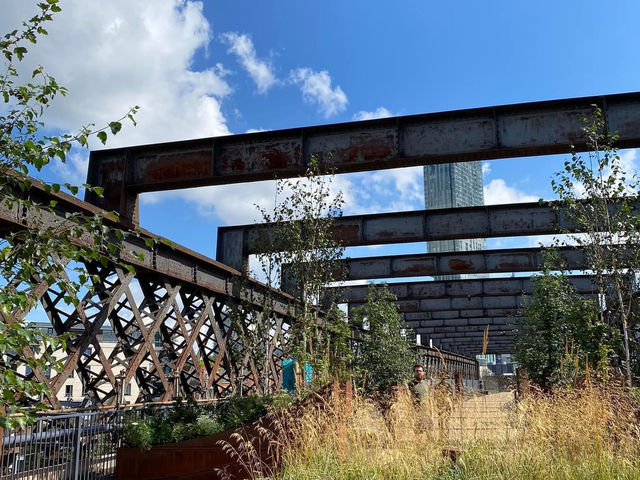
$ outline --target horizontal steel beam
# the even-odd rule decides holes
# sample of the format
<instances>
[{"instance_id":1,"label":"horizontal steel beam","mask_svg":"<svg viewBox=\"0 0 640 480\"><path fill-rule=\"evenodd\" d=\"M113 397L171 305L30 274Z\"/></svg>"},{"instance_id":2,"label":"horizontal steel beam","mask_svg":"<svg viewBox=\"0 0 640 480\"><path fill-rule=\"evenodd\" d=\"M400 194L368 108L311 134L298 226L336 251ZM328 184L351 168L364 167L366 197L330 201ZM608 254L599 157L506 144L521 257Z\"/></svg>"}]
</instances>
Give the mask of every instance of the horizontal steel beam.
<instances>
[{"instance_id":1,"label":"horizontal steel beam","mask_svg":"<svg viewBox=\"0 0 640 480\"><path fill-rule=\"evenodd\" d=\"M405 321L414 327L418 324L410 322L426 321L430 324L444 324L447 320L454 319L482 318L505 317L515 317L519 315L520 311L519 307L505 307L501 308L473 309L443 310L426 310L400 311ZM501 298L499 297L490 297L493 298Z\"/></svg>"},{"instance_id":2,"label":"horizontal steel beam","mask_svg":"<svg viewBox=\"0 0 640 480\"><path fill-rule=\"evenodd\" d=\"M336 243L345 246L357 246L416 242L455 239L534 235L558 233L558 228L574 229L575 225L556 211L551 204L529 203L428 210L349 216L335 218L333 237ZM275 239L276 233L272 224L219 227L217 239L217 260L239 270L246 268L248 255L263 253L277 243Z\"/></svg>"},{"instance_id":3,"label":"horizontal steel beam","mask_svg":"<svg viewBox=\"0 0 640 480\"><path fill-rule=\"evenodd\" d=\"M116 223L108 213L76 198L63 193L49 194L45 193L40 182L32 179L32 186L29 192L30 199L36 204L49 205L50 199L58 202L53 210L43 206L38 209L33 205L28 208L16 201L10 206L0 201L0 225L7 232L24 229L49 228L58 228L68 223L66 214L77 214L89 216L98 215L102 216L106 224L114 228L123 228L128 234L122 241L112 240L121 244L120 260L132 265L139 271L151 273L157 276L164 276L203 288L210 292L239 300L244 300L261 307L261 302L268 290L267 286L227 266L181 246L167 241L143 229L128 231L126 226ZM275 311L288 317L294 313L300 302L288 294L272 289L271 296L274 300ZM76 240L79 244L92 242L90 234ZM152 240L151 246L147 245L147 240Z\"/></svg>"},{"instance_id":4,"label":"horizontal steel beam","mask_svg":"<svg viewBox=\"0 0 640 480\"><path fill-rule=\"evenodd\" d=\"M87 183L104 188L104 199L88 193L87 200L108 210L117 210L123 218L133 219L137 196L141 192L284 178L302 175L313 156L339 173L374 170L431 164L563 153L587 149L582 120L591 116L596 105L601 108L609 131L619 133L618 146L623 148L640 147L640 93L622 94L557 100L380 119L366 121L174 142L91 152Z\"/></svg>"},{"instance_id":5,"label":"horizontal steel beam","mask_svg":"<svg viewBox=\"0 0 640 480\"><path fill-rule=\"evenodd\" d=\"M339 217L335 219L332 235L335 243L346 247L458 239L502 237L553 234L563 231L578 232L578 228L573 220L564 215L556 202L533 202L525 203L413 211ZM219 227L217 239L217 260L239 270L247 269L248 255L263 253L278 247L278 229L272 224L252 224L239 226ZM403 265L398 263L399 270L412 266L410 261ZM611 212L615 212L617 205L610 205ZM502 271L508 271L508 266L504 265ZM640 201L634 207L640 210ZM435 261L435 257L425 257ZM525 258L516 261L525 262ZM531 259L532 263L540 260ZM462 273L459 268L455 273Z\"/></svg>"},{"instance_id":6,"label":"horizontal steel beam","mask_svg":"<svg viewBox=\"0 0 640 480\"><path fill-rule=\"evenodd\" d=\"M422 308L422 310L437 310L458 309L463 305L472 308L502 308L483 305L479 305L481 301L495 297L517 298L532 293L534 285L531 277L494 278L396 283L387 285L390 292L400 301L406 301L427 300L433 304L433 308ZM369 285L346 287L331 287L326 289L332 298L336 298L339 303L366 303ZM592 277L587 275L567 276L569 281L575 288L577 293L584 294L590 294L597 293L597 289L593 283Z\"/></svg>"},{"instance_id":7,"label":"horizontal steel beam","mask_svg":"<svg viewBox=\"0 0 640 480\"><path fill-rule=\"evenodd\" d=\"M541 270L545 261L545 251L537 247L529 248L454 252L446 253L431 253L389 256L351 258L343 260L346 281L368 279L393 278L425 276L436 276L470 274L526 272L533 272ZM585 256L582 250L570 247L562 247L556 249L565 263L565 270L577 270L585 266Z\"/></svg>"}]
</instances>

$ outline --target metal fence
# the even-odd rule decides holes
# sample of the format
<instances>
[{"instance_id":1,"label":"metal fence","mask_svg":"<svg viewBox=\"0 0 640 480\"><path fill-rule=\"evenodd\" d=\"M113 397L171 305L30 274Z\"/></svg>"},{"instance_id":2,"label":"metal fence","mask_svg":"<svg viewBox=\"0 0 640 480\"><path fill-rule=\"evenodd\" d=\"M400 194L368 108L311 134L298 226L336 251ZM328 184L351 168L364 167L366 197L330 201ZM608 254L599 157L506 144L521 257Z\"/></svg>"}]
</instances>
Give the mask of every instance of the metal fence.
<instances>
[{"instance_id":1,"label":"metal fence","mask_svg":"<svg viewBox=\"0 0 640 480\"><path fill-rule=\"evenodd\" d=\"M478 361L469 357L455 353L446 351L431 347L417 345L416 351L425 369L428 378L437 378L442 375L452 378L456 375L460 375L464 382L472 382L477 383L479 379L479 368Z\"/></svg>"},{"instance_id":2,"label":"metal fence","mask_svg":"<svg viewBox=\"0 0 640 480\"><path fill-rule=\"evenodd\" d=\"M93 411L84 410L67 412L38 416L35 422L21 429L5 429L3 434L0 455L0 479L13 480L85 480L112 479L115 471L116 450L121 444L119 429L126 421L134 421L155 410L173 408L175 403L138 405L121 409L113 409Z\"/></svg>"},{"instance_id":3,"label":"metal fence","mask_svg":"<svg viewBox=\"0 0 640 480\"><path fill-rule=\"evenodd\" d=\"M118 445L118 440L115 434L116 427L121 424L122 410L110 410L108 411L78 412L57 414L38 417L35 422L19 430L5 429L2 441L2 455L0 459L0 474L3 479L91 479L107 478L114 473L115 465L115 450Z\"/></svg>"}]
</instances>

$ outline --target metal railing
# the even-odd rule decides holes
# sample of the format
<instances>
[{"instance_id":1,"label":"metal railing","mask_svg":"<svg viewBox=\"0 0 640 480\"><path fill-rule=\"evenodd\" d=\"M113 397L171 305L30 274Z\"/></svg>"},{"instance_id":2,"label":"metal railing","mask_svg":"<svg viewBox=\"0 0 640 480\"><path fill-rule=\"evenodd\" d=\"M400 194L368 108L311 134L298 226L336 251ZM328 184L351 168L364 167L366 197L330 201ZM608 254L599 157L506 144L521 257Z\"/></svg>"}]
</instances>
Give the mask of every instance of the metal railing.
<instances>
[{"instance_id":1,"label":"metal railing","mask_svg":"<svg viewBox=\"0 0 640 480\"><path fill-rule=\"evenodd\" d=\"M122 410L110 410L108 411L78 412L39 416L34 423L19 430L5 429L2 441L2 455L0 459L0 476L4 479L96 479L107 477L113 473L115 468L115 450L119 444L115 431L117 426L121 424Z\"/></svg>"},{"instance_id":2,"label":"metal railing","mask_svg":"<svg viewBox=\"0 0 640 480\"><path fill-rule=\"evenodd\" d=\"M448 377L452 377L457 374L461 376L464 381L479 381L479 366L478 361L469 357L452 352L441 350L436 348L417 345L415 348L420 360L424 367L428 378L437 378L444 374Z\"/></svg>"},{"instance_id":3,"label":"metal railing","mask_svg":"<svg viewBox=\"0 0 640 480\"><path fill-rule=\"evenodd\" d=\"M38 415L34 423L28 425L21 429L5 429L3 433L0 454L0 479L13 480L54 480L85 480L112 479L115 471L116 450L121 444L119 429L125 422L143 418L150 412L175 407L175 402L152 404L141 404L119 408L95 410L80 409L75 411Z\"/></svg>"}]
</instances>

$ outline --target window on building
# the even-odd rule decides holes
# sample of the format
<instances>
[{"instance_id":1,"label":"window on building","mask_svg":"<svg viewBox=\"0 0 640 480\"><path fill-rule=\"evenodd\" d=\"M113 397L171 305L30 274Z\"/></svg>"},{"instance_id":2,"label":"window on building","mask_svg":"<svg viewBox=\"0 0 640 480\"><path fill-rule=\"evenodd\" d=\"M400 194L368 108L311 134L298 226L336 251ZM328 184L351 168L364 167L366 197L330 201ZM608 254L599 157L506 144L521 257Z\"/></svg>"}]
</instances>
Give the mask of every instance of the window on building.
<instances>
[{"instance_id":1,"label":"window on building","mask_svg":"<svg viewBox=\"0 0 640 480\"><path fill-rule=\"evenodd\" d=\"M130 396L131 394L131 385L130 383L125 386L124 393L125 396Z\"/></svg>"},{"instance_id":2,"label":"window on building","mask_svg":"<svg viewBox=\"0 0 640 480\"><path fill-rule=\"evenodd\" d=\"M65 396L69 398L72 398L73 396L73 385L66 385L65 388Z\"/></svg>"},{"instance_id":3,"label":"window on building","mask_svg":"<svg viewBox=\"0 0 640 480\"><path fill-rule=\"evenodd\" d=\"M116 343L117 339L114 331L110 328L106 328L102 330L102 340L103 342L112 343Z\"/></svg>"},{"instance_id":4,"label":"window on building","mask_svg":"<svg viewBox=\"0 0 640 480\"><path fill-rule=\"evenodd\" d=\"M154 338L154 345L156 349L162 349L163 345L162 337L160 333L158 332L156 332Z\"/></svg>"},{"instance_id":5,"label":"window on building","mask_svg":"<svg viewBox=\"0 0 640 480\"><path fill-rule=\"evenodd\" d=\"M51 369L49 368L47 368L44 373L45 377L48 379L52 378L51 377Z\"/></svg>"},{"instance_id":6,"label":"window on building","mask_svg":"<svg viewBox=\"0 0 640 480\"><path fill-rule=\"evenodd\" d=\"M74 378L74 372L75 374L74 370L71 370L71 371L68 378Z\"/></svg>"}]
</instances>

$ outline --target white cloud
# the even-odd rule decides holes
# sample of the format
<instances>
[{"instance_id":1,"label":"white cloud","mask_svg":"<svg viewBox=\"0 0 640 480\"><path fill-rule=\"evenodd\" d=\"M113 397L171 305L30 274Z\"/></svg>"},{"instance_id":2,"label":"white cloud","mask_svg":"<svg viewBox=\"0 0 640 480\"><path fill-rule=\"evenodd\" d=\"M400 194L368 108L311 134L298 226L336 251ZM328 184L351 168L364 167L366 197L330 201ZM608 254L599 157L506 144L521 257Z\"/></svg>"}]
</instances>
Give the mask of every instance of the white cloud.
<instances>
[{"instance_id":1,"label":"white cloud","mask_svg":"<svg viewBox=\"0 0 640 480\"><path fill-rule=\"evenodd\" d=\"M508 186L503 179L494 179L486 186L484 186L484 197L486 205L529 202L534 202L539 200L539 197L522 192L513 187Z\"/></svg>"},{"instance_id":2,"label":"white cloud","mask_svg":"<svg viewBox=\"0 0 640 480\"><path fill-rule=\"evenodd\" d=\"M245 131L245 133L257 133L262 132L269 131L269 129L257 128L250 128Z\"/></svg>"},{"instance_id":3,"label":"white cloud","mask_svg":"<svg viewBox=\"0 0 640 480\"><path fill-rule=\"evenodd\" d=\"M118 135L109 139L107 147L111 147L228 134L226 122L221 110L221 102L232 90L223 78L227 72L220 62L211 68L199 70L192 69L194 55L209 44L212 29L203 14L201 2L178 0L138 0L133 8L128 0L62 2L62 12L54 16L54 21L44 25L50 35L39 39L38 44L30 47L23 66L27 72L41 63L69 92L67 97L55 102L47 112L45 120L49 127L57 130L75 132L82 125L92 122L101 127L123 115L131 106L138 105L142 108L136 118L138 127L126 124ZM33 2L0 1L0 29L7 32L35 13ZM66 169L59 169L60 175L83 176L87 164L72 155ZM102 148L101 144L94 140L90 148Z\"/></svg>"},{"instance_id":4,"label":"white cloud","mask_svg":"<svg viewBox=\"0 0 640 480\"><path fill-rule=\"evenodd\" d=\"M379 107L373 111L368 111L362 110L353 115L353 119L357 121L362 120L368 120L373 119L384 118L394 116L389 110L384 107Z\"/></svg>"},{"instance_id":5,"label":"white cloud","mask_svg":"<svg viewBox=\"0 0 640 480\"><path fill-rule=\"evenodd\" d=\"M202 217L218 217L224 225L234 225L251 223L263 221L256 205L266 210L270 215L273 211L275 199L275 181L270 181L252 182L248 188L246 184L239 184L212 186L170 191L145 193L140 196L142 204L157 204L177 198L183 199L194 206L197 213ZM329 200L331 201L341 192L346 202L350 202L352 198L351 193L352 187L350 183L343 178L336 176L330 186L330 193ZM283 198L290 194L290 189L286 188L280 197ZM290 179L294 183L306 181L303 179Z\"/></svg>"},{"instance_id":6,"label":"white cloud","mask_svg":"<svg viewBox=\"0 0 640 480\"><path fill-rule=\"evenodd\" d=\"M488 175L491 171L491 166L489 162L483 162L482 165L482 174L484 175Z\"/></svg>"},{"instance_id":7,"label":"white cloud","mask_svg":"<svg viewBox=\"0 0 640 480\"><path fill-rule=\"evenodd\" d=\"M239 34L235 32L226 32L221 35L223 42L230 45L229 52L233 53L237 56L239 61L256 85L258 92L264 94L278 82L272 70L272 65L268 62L264 60L258 59L253 42L249 36L245 34Z\"/></svg>"},{"instance_id":8,"label":"white cloud","mask_svg":"<svg viewBox=\"0 0 640 480\"><path fill-rule=\"evenodd\" d=\"M332 89L332 80L329 74L326 70L316 72L308 68L299 68L290 72L290 80L294 83L300 86L304 100L312 104L317 104L322 115L327 118L333 115L340 113L345 110L348 103L347 97L339 85Z\"/></svg>"},{"instance_id":9,"label":"white cloud","mask_svg":"<svg viewBox=\"0 0 640 480\"><path fill-rule=\"evenodd\" d=\"M179 198L194 206L195 210L199 216L206 218L218 217L223 223L228 225L252 223L260 219L255 204L263 206L272 204L274 196L274 181L267 182L253 182L248 188L246 184L239 184L203 187L162 192L143 193L140 197L143 204L158 204Z\"/></svg>"},{"instance_id":10,"label":"white cloud","mask_svg":"<svg viewBox=\"0 0 640 480\"><path fill-rule=\"evenodd\" d=\"M347 186L346 190L349 200L345 206L345 214L363 214L424 209L423 167L409 167L397 169L383 170L367 173L356 173L338 176Z\"/></svg>"}]
</instances>

